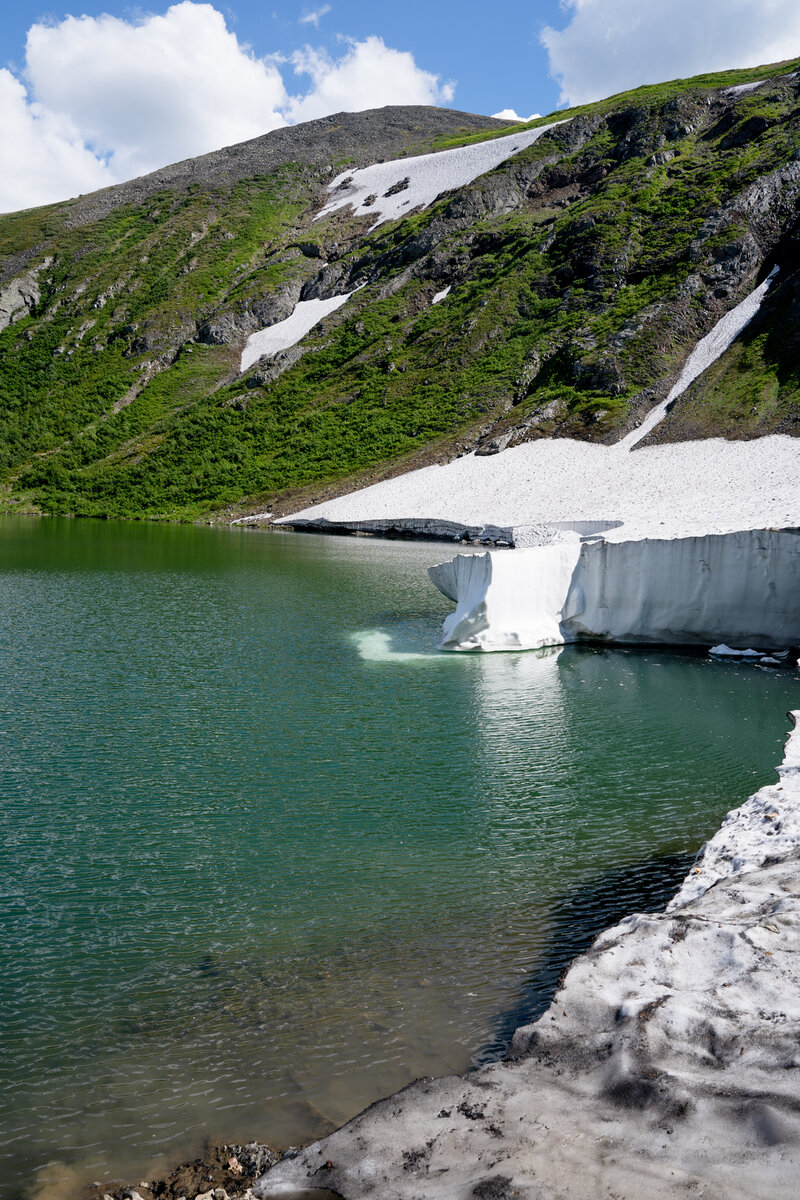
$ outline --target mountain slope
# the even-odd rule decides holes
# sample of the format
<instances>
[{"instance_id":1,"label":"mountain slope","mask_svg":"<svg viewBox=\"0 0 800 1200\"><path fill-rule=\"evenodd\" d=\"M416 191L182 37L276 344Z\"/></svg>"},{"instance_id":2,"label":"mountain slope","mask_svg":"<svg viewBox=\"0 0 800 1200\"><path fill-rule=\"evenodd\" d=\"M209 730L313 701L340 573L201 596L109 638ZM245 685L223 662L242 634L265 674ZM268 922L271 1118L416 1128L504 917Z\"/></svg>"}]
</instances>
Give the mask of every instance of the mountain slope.
<instances>
[{"instance_id":1,"label":"mountain slope","mask_svg":"<svg viewBox=\"0 0 800 1200\"><path fill-rule=\"evenodd\" d=\"M778 264L780 271L755 322L686 392L647 441L723 434L735 437L800 431L797 334L800 83L794 63L651 87L532 124L556 124L491 171L448 191L448 148L513 133L494 120L434 109L394 109L330 118L265 137L63 205L0 218L0 353L0 500L7 510L189 518L271 505L277 509L477 446L488 450L551 434L614 442L666 396L696 341ZM384 197L410 190L422 167L409 160L434 149L445 153L422 164L443 192L431 205L373 228L378 195L356 213L326 188L338 175L340 199L348 200L360 167L397 158L397 180ZM249 335L288 318L298 303L349 294L350 299L297 342L240 374L241 351Z\"/></svg>"}]
</instances>

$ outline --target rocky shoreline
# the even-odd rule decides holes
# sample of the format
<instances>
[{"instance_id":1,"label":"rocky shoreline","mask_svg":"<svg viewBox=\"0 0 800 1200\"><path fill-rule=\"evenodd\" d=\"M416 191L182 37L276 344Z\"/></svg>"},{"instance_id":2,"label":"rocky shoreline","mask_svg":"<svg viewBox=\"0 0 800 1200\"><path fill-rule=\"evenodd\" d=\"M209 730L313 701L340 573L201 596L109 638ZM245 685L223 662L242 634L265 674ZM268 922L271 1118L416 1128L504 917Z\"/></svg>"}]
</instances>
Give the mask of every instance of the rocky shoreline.
<instances>
[{"instance_id":1,"label":"rocky shoreline","mask_svg":"<svg viewBox=\"0 0 800 1200\"><path fill-rule=\"evenodd\" d=\"M383 1200L654 1200L691 1196L721 1200L795 1200L800 1166L800 960L800 712L796 712L777 783L765 786L728 816L664 913L632 915L604 933L569 968L548 1010L534 1024L517 1029L507 1058L464 1076L423 1079L371 1107L334 1133L301 1150L276 1152L262 1145L212 1147L202 1159L177 1169L164 1181L97 1193L90 1200L246 1200L379 1197Z\"/></svg>"}]
</instances>

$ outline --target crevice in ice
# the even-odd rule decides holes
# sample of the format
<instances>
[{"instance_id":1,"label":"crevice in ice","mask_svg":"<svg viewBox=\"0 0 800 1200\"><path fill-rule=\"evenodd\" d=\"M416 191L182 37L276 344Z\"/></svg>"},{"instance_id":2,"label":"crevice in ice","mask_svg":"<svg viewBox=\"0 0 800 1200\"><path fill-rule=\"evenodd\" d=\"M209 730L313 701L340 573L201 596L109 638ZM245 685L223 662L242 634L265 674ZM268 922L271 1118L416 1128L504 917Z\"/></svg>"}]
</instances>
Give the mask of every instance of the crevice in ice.
<instances>
[{"instance_id":1,"label":"crevice in ice","mask_svg":"<svg viewBox=\"0 0 800 1200\"><path fill-rule=\"evenodd\" d=\"M672 405L700 375L722 355L757 314L764 298L779 269L776 265L762 283L756 288L739 304L724 315L707 335L699 341L686 362L678 380L669 393L665 401L651 410L641 425L630 433L617 444L621 450L630 450L646 437L665 417Z\"/></svg>"},{"instance_id":2,"label":"crevice in ice","mask_svg":"<svg viewBox=\"0 0 800 1200\"><path fill-rule=\"evenodd\" d=\"M315 326L326 316L342 306L352 296L353 292L349 292L326 299L315 299L298 302L290 316L249 336L241 356L240 371L245 371L262 357L269 356L290 348L296 344Z\"/></svg>"},{"instance_id":3,"label":"crevice in ice","mask_svg":"<svg viewBox=\"0 0 800 1200\"><path fill-rule=\"evenodd\" d=\"M370 232L383 223L407 215L416 208L426 207L444 192L465 186L532 144L548 130L566 122L560 121L504 137L424 155L394 160L340 173L328 186L330 198L315 219L319 219L347 206L351 206L356 216L375 216Z\"/></svg>"}]
</instances>

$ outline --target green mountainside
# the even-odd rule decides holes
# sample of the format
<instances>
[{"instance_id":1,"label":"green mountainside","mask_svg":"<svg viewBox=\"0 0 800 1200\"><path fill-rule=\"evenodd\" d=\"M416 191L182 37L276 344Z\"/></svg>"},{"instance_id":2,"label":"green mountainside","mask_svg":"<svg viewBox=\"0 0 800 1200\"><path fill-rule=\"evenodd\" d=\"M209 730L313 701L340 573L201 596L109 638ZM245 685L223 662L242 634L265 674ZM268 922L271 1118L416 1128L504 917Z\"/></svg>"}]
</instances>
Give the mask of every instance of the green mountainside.
<instances>
[{"instance_id":1,"label":"green mountainside","mask_svg":"<svg viewBox=\"0 0 800 1200\"><path fill-rule=\"evenodd\" d=\"M332 179L344 170L513 132L496 120L433 108L394 108L336 116L274 133L77 200L0 217L0 511L181 519L228 517L270 507L280 512L385 475L475 448L488 452L546 435L614 442L665 396L698 339L777 265L781 268L759 314L734 345L681 398L649 441L724 435L737 438L800 432L800 240L800 62L655 85L531 123L565 121L496 169L417 212L368 232L370 220L344 208L315 221ZM356 290L356 294L292 348L239 373L240 352L249 334L289 316L297 302ZM430 303L447 286L447 303Z\"/></svg>"}]
</instances>

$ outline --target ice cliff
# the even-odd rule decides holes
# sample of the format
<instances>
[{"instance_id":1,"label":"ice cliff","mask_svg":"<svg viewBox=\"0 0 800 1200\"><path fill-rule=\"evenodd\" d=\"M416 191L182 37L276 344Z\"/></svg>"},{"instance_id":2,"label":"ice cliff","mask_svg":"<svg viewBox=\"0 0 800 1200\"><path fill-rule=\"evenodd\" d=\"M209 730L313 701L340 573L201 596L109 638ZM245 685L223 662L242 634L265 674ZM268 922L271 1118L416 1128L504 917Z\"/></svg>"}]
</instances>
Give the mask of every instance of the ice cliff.
<instances>
[{"instance_id":1,"label":"ice cliff","mask_svg":"<svg viewBox=\"0 0 800 1200\"><path fill-rule=\"evenodd\" d=\"M512 551L491 551L478 555L461 555L428 571L438 589L458 605L444 623L441 647L456 650L494 650L527 649L590 638L625 643L703 644L753 642L768 648L800 643L800 529L781 530L745 530L723 534L630 540L591 537L582 541L576 533L563 535L552 544Z\"/></svg>"}]
</instances>

